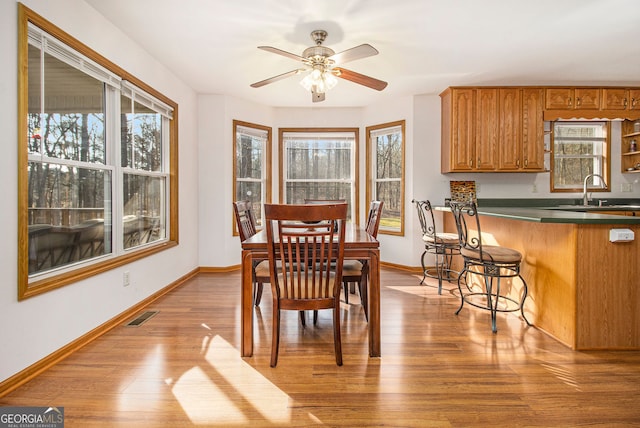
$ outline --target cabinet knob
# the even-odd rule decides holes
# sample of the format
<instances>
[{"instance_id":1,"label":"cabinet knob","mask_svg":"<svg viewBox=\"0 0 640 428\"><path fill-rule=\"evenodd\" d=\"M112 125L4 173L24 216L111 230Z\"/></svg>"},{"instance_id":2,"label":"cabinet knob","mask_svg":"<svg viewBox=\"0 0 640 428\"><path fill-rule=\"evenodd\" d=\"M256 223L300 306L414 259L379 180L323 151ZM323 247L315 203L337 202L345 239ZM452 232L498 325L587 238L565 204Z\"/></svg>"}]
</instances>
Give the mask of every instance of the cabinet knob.
<instances>
[{"instance_id":1,"label":"cabinet knob","mask_svg":"<svg viewBox=\"0 0 640 428\"><path fill-rule=\"evenodd\" d=\"M578 96L576 99L576 105L579 106L581 105L581 100Z\"/></svg>"},{"instance_id":2,"label":"cabinet knob","mask_svg":"<svg viewBox=\"0 0 640 428\"><path fill-rule=\"evenodd\" d=\"M570 96L568 99L568 106L572 106L572 99Z\"/></svg>"},{"instance_id":3,"label":"cabinet knob","mask_svg":"<svg viewBox=\"0 0 640 428\"><path fill-rule=\"evenodd\" d=\"M632 98L631 102L631 106L634 107L636 106L637 102L638 101L634 98Z\"/></svg>"},{"instance_id":4,"label":"cabinet knob","mask_svg":"<svg viewBox=\"0 0 640 428\"><path fill-rule=\"evenodd\" d=\"M525 159L524 164L525 167L528 167L528 159Z\"/></svg>"},{"instance_id":5,"label":"cabinet knob","mask_svg":"<svg viewBox=\"0 0 640 428\"><path fill-rule=\"evenodd\" d=\"M468 165L469 163L469 167L473 167L473 159L470 159Z\"/></svg>"},{"instance_id":6,"label":"cabinet knob","mask_svg":"<svg viewBox=\"0 0 640 428\"><path fill-rule=\"evenodd\" d=\"M623 100L623 106L626 107L627 107L628 103L628 101L625 97Z\"/></svg>"}]
</instances>

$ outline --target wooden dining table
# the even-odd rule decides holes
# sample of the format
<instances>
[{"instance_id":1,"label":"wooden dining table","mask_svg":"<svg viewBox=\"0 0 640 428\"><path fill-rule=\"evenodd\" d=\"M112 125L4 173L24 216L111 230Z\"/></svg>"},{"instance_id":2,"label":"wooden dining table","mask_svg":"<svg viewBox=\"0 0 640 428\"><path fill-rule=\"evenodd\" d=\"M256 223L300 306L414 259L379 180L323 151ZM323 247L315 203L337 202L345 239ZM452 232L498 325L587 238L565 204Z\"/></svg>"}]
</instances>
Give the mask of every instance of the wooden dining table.
<instances>
[{"instance_id":1,"label":"wooden dining table","mask_svg":"<svg viewBox=\"0 0 640 428\"><path fill-rule=\"evenodd\" d=\"M367 233L365 229L349 222L345 227L345 246L344 259L367 260L369 264L368 297L368 333L369 353L370 357L381 357L380 330L380 264L379 241ZM264 229L241 243L242 249L241 313L241 356L250 357L253 353L253 293L252 268L254 260L268 260L266 231Z\"/></svg>"}]
</instances>

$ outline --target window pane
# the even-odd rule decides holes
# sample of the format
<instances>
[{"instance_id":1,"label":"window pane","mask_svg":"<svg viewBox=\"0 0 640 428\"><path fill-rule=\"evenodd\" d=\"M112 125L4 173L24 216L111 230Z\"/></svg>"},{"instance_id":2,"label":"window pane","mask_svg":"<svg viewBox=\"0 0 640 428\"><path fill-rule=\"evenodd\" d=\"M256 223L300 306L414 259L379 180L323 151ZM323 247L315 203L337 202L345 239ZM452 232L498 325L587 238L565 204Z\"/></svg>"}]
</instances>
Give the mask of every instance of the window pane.
<instances>
[{"instance_id":1,"label":"window pane","mask_svg":"<svg viewBox=\"0 0 640 428\"><path fill-rule=\"evenodd\" d=\"M401 227L402 202L401 181L392 181L378 182L376 185L376 189L377 199L384 201L384 207L380 223L380 228L391 229L397 229Z\"/></svg>"},{"instance_id":2,"label":"window pane","mask_svg":"<svg viewBox=\"0 0 640 428\"><path fill-rule=\"evenodd\" d=\"M121 99L121 140L122 144L121 161L121 166L147 171L162 171L162 115L122 94Z\"/></svg>"},{"instance_id":3,"label":"window pane","mask_svg":"<svg viewBox=\"0 0 640 428\"><path fill-rule=\"evenodd\" d=\"M240 201L247 200L251 201L257 225L262 225L261 208L263 199L262 190L262 183L254 181L244 181L238 180L236 184L236 190L235 201Z\"/></svg>"},{"instance_id":4,"label":"window pane","mask_svg":"<svg viewBox=\"0 0 640 428\"><path fill-rule=\"evenodd\" d=\"M402 175L402 140L400 131L395 133L388 134L377 137L376 161L377 169L377 179L390 178L400 178Z\"/></svg>"},{"instance_id":5,"label":"window pane","mask_svg":"<svg viewBox=\"0 0 640 428\"><path fill-rule=\"evenodd\" d=\"M328 179L339 180L350 179L351 175L351 161L353 141L290 141L286 142L287 170L287 179Z\"/></svg>"},{"instance_id":6,"label":"window pane","mask_svg":"<svg viewBox=\"0 0 640 428\"><path fill-rule=\"evenodd\" d=\"M40 118L41 101L40 96L40 74L39 49L30 45L29 92L29 152L40 152L40 138L44 141L43 155L54 158L105 164L104 116L104 84L55 58L45 53L44 58L44 82L45 94L44 113Z\"/></svg>"},{"instance_id":7,"label":"window pane","mask_svg":"<svg viewBox=\"0 0 640 428\"><path fill-rule=\"evenodd\" d=\"M112 252L111 239L110 207L104 207L104 200L111 200L111 175L109 171L71 167L49 163L30 162L28 166L29 204L28 216L29 232L29 273L38 273L79 261L106 254Z\"/></svg>"},{"instance_id":8,"label":"window pane","mask_svg":"<svg viewBox=\"0 0 640 428\"><path fill-rule=\"evenodd\" d=\"M29 44L28 49L28 120L28 153L39 153L41 140L42 136L40 119L42 105L41 90L41 78L40 59L41 50Z\"/></svg>"},{"instance_id":9,"label":"window pane","mask_svg":"<svg viewBox=\"0 0 640 428\"><path fill-rule=\"evenodd\" d=\"M286 190L287 199L285 203L292 204L303 204L305 199L338 200L346 200L349 205L348 209L347 218L351 219L351 183L345 183L309 182L288 182Z\"/></svg>"},{"instance_id":10,"label":"window pane","mask_svg":"<svg viewBox=\"0 0 640 428\"><path fill-rule=\"evenodd\" d=\"M123 221L123 246L126 249L165 238L166 231L165 222L166 218L165 207L165 178L130 174L124 174L123 195L124 216Z\"/></svg>"},{"instance_id":11,"label":"window pane","mask_svg":"<svg viewBox=\"0 0 640 428\"><path fill-rule=\"evenodd\" d=\"M265 140L238 133L237 135L236 156L237 163L236 166L236 177L241 178L245 178L262 179L262 164Z\"/></svg>"},{"instance_id":12,"label":"window pane","mask_svg":"<svg viewBox=\"0 0 640 428\"><path fill-rule=\"evenodd\" d=\"M554 124L554 162L553 166L554 182L554 189L581 189L585 177L590 174L603 174L606 166L605 149L607 128L603 122L565 122L559 121ZM590 187L600 188L604 185L596 177L593 183L589 183Z\"/></svg>"}]
</instances>

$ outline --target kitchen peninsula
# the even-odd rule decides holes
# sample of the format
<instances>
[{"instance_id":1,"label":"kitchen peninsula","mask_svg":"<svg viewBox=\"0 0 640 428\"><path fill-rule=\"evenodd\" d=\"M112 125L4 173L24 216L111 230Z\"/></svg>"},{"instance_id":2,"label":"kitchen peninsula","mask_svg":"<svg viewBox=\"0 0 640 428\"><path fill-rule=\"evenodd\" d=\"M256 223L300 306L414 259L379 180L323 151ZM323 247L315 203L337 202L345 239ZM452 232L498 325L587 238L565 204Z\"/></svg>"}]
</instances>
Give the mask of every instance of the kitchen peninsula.
<instances>
[{"instance_id":1,"label":"kitchen peninsula","mask_svg":"<svg viewBox=\"0 0 640 428\"><path fill-rule=\"evenodd\" d=\"M536 204L496 200L478 201L483 242L514 248L523 254L522 273L530 289L525 305L526 317L537 327L573 349L579 350L598 349L640 349L640 293L638 286L640 275L640 216L629 206L583 208L566 201L566 209L557 201L541 201ZM610 242L610 229L630 229L636 237L632 242ZM453 219L447 208L438 208L444 212L444 230L455 232ZM597 211L610 212L620 215L601 214Z\"/></svg>"}]
</instances>

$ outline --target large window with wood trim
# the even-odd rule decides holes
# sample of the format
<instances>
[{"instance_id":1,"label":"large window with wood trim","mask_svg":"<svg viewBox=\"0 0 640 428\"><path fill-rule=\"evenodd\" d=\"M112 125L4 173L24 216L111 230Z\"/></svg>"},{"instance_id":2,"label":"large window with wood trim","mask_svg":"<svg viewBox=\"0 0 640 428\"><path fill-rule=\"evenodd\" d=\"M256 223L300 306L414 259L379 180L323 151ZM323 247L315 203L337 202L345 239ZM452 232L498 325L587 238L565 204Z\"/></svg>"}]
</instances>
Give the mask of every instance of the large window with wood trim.
<instances>
[{"instance_id":1,"label":"large window with wood trim","mask_svg":"<svg viewBox=\"0 0 640 428\"><path fill-rule=\"evenodd\" d=\"M348 204L348 219L357 219L358 182L357 177L357 152L358 128L341 128L335 129L312 128L308 129L279 129L280 155L280 197L282 203L299 204L311 199L316 200L345 200Z\"/></svg>"},{"instance_id":2,"label":"large window with wood trim","mask_svg":"<svg viewBox=\"0 0 640 428\"><path fill-rule=\"evenodd\" d=\"M552 137L553 141L552 172L551 191L556 192L583 192L584 181L589 175L596 174L587 180L587 189L591 191L609 191L610 181L610 122L588 121L554 121L553 126Z\"/></svg>"},{"instance_id":3,"label":"large window with wood trim","mask_svg":"<svg viewBox=\"0 0 640 428\"><path fill-rule=\"evenodd\" d=\"M264 203L271 203L271 150L272 128L251 123L233 120L234 148L234 172L233 189L234 201L246 200L251 201L258 228L262 226L263 211ZM234 220L233 225L234 236L238 234L236 222Z\"/></svg>"},{"instance_id":4,"label":"large window with wood trim","mask_svg":"<svg viewBox=\"0 0 640 428\"><path fill-rule=\"evenodd\" d=\"M176 159L177 142L175 125L177 105L25 7L20 5L20 30L19 117L19 159L20 165L19 188L19 298L26 298L123 264L177 243Z\"/></svg>"},{"instance_id":5,"label":"large window with wood trim","mask_svg":"<svg viewBox=\"0 0 640 428\"><path fill-rule=\"evenodd\" d=\"M384 202L384 209L380 220L379 233L397 235L404 235L404 212L405 128L405 120L366 127L367 143L367 200L380 200Z\"/></svg>"}]
</instances>

